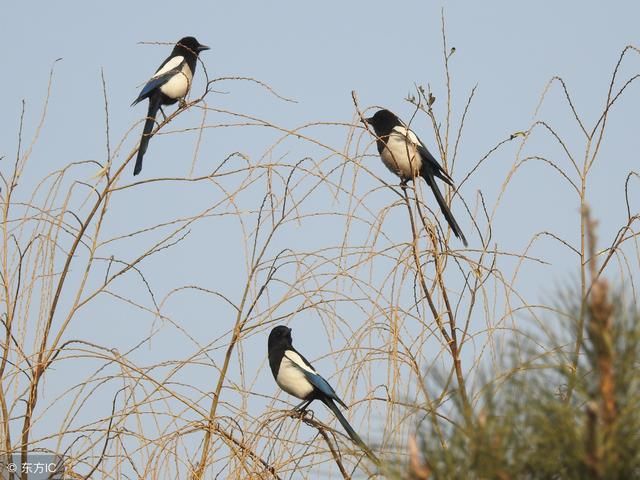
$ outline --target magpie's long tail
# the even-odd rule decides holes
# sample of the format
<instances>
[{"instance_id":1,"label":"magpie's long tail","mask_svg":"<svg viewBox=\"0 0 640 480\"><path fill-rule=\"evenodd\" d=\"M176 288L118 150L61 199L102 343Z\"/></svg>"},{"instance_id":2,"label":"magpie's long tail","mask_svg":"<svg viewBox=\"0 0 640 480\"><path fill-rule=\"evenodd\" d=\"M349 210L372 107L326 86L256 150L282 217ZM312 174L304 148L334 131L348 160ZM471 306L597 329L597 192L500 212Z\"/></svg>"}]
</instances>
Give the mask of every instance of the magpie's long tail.
<instances>
[{"instance_id":1,"label":"magpie's long tail","mask_svg":"<svg viewBox=\"0 0 640 480\"><path fill-rule=\"evenodd\" d=\"M356 443L376 465L380 465L380 461L377 457L365 443L345 418L336 404L331 398L321 398L322 402L331 410L354 443Z\"/></svg>"},{"instance_id":2,"label":"magpie's long tail","mask_svg":"<svg viewBox=\"0 0 640 480\"><path fill-rule=\"evenodd\" d=\"M468 244L467 241L461 229L457 223L441 192L436 183L433 174L421 174L431 189L444 216L452 230L455 236L459 238L463 243L466 248Z\"/></svg>"},{"instance_id":3,"label":"magpie's long tail","mask_svg":"<svg viewBox=\"0 0 640 480\"><path fill-rule=\"evenodd\" d=\"M152 95L149 99L149 107L146 121L144 127L134 169L134 175L138 175L142 168L143 158L152 135L151 133L155 125L155 117L161 105L160 99L155 98Z\"/></svg>"}]
</instances>

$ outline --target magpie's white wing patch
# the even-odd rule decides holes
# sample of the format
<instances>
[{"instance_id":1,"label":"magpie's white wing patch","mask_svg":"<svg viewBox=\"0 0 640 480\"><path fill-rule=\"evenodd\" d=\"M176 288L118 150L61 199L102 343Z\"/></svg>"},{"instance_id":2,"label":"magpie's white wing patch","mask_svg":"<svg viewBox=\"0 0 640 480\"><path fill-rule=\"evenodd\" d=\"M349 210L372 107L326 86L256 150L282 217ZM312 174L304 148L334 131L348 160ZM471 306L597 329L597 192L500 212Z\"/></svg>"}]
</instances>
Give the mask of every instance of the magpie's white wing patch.
<instances>
[{"instance_id":1,"label":"magpie's white wing patch","mask_svg":"<svg viewBox=\"0 0 640 480\"><path fill-rule=\"evenodd\" d=\"M312 367L308 365L300 355L296 352L292 350L286 350L284 356L296 365L301 368L311 373L318 374Z\"/></svg>"},{"instance_id":2,"label":"magpie's white wing patch","mask_svg":"<svg viewBox=\"0 0 640 480\"><path fill-rule=\"evenodd\" d=\"M172 58L155 73L152 78L158 77L171 70L176 69L184 62L184 57L179 55Z\"/></svg>"},{"instance_id":3,"label":"magpie's white wing patch","mask_svg":"<svg viewBox=\"0 0 640 480\"><path fill-rule=\"evenodd\" d=\"M421 142L415 133L411 130L403 126L397 126L393 128L393 132L402 136L412 144L415 145L421 145Z\"/></svg>"}]
</instances>

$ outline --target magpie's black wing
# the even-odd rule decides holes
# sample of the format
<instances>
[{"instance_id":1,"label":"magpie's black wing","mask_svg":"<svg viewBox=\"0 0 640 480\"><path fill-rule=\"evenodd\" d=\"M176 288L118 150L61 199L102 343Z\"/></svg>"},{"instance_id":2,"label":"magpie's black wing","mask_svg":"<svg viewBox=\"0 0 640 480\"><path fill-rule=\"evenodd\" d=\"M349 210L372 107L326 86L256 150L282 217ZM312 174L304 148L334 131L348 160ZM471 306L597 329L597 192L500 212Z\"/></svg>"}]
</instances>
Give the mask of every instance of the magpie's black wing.
<instances>
[{"instance_id":1,"label":"magpie's black wing","mask_svg":"<svg viewBox=\"0 0 640 480\"><path fill-rule=\"evenodd\" d=\"M437 185L434 176L442 180L450 186L454 187L454 182L417 136L416 134L409 129L405 129L404 133L407 140L415 145L421 157L421 165L420 174L425 180L431 189L442 212L453 231L456 237L460 238L464 245L467 246L467 241Z\"/></svg>"},{"instance_id":2,"label":"magpie's black wing","mask_svg":"<svg viewBox=\"0 0 640 480\"><path fill-rule=\"evenodd\" d=\"M422 169L430 168L432 174L442 180L449 185L453 187L454 185L453 181L450 176L446 173L442 167L424 145L420 142L418 145L418 151L421 157L422 161Z\"/></svg>"},{"instance_id":3,"label":"magpie's black wing","mask_svg":"<svg viewBox=\"0 0 640 480\"><path fill-rule=\"evenodd\" d=\"M143 88L139 95L132 104L132 106L149 97L152 93L154 91L169 81L172 77L181 72L185 61L184 57L180 56L175 56L167 59L156 72Z\"/></svg>"},{"instance_id":4,"label":"magpie's black wing","mask_svg":"<svg viewBox=\"0 0 640 480\"><path fill-rule=\"evenodd\" d=\"M424 173L428 173L442 180L449 185L453 187L454 185L453 181L449 175L444 170L440 164L417 136L415 133L408 129L407 138L415 144L422 160L421 170L421 174L424 178Z\"/></svg>"},{"instance_id":5,"label":"magpie's black wing","mask_svg":"<svg viewBox=\"0 0 640 480\"><path fill-rule=\"evenodd\" d=\"M153 91L159 88L170 80L176 74L180 73L181 69L180 68L176 68L160 75L149 80L139 95L136 99L131 105L132 106L149 97Z\"/></svg>"},{"instance_id":6,"label":"magpie's black wing","mask_svg":"<svg viewBox=\"0 0 640 480\"><path fill-rule=\"evenodd\" d=\"M403 125L398 125L393 128L393 132L404 137L404 141L411 145L415 146L421 158L421 164L420 175L426 178L426 175L430 175L439 178L451 186L454 186L453 182L449 175L445 172L439 163L426 147L415 133L410 129Z\"/></svg>"}]
</instances>

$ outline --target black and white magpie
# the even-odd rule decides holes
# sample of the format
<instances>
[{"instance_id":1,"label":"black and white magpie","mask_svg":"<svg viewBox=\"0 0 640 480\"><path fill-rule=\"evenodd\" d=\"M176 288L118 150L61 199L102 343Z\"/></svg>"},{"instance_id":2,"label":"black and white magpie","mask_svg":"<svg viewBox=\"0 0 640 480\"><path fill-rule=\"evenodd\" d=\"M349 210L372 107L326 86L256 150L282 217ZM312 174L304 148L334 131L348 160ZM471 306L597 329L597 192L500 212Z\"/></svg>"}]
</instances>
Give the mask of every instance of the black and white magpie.
<instances>
[{"instance_id":1,"label":"black and white magpie","mask_svg":"<svg viewBox=\"0 0 640 480\"><path fill-rule=\"evenodd\" d=\"M268 355L270 367L277 384L281 389L304 401L295 409L303 412L313 400L320 400L331 410L353 441L360 446L371 459L377 463L377 458L351 426L341 412L336 403L347 409L346 405L337 395L331 386L313 367L308 360L293 347L292 342L291 329L285 326L276 326L270 333L268 340Z\"/></svg>"},{"instance_id":2,"label":"black and white magpie","mask_svg":"<svg viewBox=\"0 0 640 480\"><path fill-rule=\"evenodd\" d=\"M147 149L148 143L151 138L157 112L165 105L171 105L184 98L188 93L196 67L199 53L210 48L201 44L193 37L185 37L177 42L170 56L163 62L155 73L149 80L131 106L135 105L145 99L149 99L148 111L134 169L134 175L139 174L142 168L143 157Z\"/></svg>"},{"instance_id":3,"label":"black and white magpie","mask_svg":"<svg viewBox=\"0 0 640 480\"><path fill-rule=\"evenodd\" d=\"M372 116L363 120L372 126L377 138L377 148L381 158L386 167L400 178L403 186L410 180L414 180L417 176L422 176L430 187L443 214L455 235L467 246L467 241L446 202L435 180L436 177L453 187L454 182L413 131L408 128L395 114L388 110L382 108Z\"/></svg>"}]
</instances>

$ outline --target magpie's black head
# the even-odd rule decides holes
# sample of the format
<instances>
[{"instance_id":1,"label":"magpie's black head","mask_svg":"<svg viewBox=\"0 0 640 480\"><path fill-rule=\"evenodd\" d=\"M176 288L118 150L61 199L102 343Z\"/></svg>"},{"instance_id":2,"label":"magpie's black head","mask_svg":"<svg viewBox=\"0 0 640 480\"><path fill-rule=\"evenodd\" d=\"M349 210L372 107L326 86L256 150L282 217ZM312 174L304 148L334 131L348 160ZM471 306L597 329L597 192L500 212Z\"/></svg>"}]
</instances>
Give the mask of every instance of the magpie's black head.
<instances>
[{"instance_id":1,"label":"magpie's black head","mask_svg":"<svg viewBox=\"0 0 640 480\"><path fill-rule=\"evenodd\" d=\"M366 122L372 126L377 136L381 137L389 135L394 127L402 125L402 123L396 115L390 111L385 109L381 109L375 113L372 117L364 119Z\"/></svg>"},{"instance_id":2,"label":"magpie's black head","mask_svg":"<svg viewBox=\"0 0 640 480\"><path fill-rule=\"evenodd\" d=\"M210 49L208 46L200 44L194 37L189 36L183 38L178 41L175 47L175 51L182 52L186 51L196 55L197 56L202 51Z\"/></svg>"},{"instance_id":3,"label":"magpie's black head","mask_svg":"<svg viewBox=\"0 0 640 480\"><path fill-rule=\"evenodd\" d=\"M277 347L283 348L292 347L292 342L291 329L285 326L277 326L271 330L268 340L268 345L269 351Z\"/></svg>"}]
</instances>

